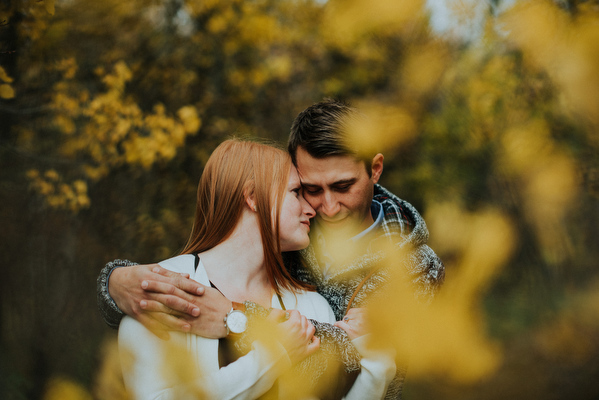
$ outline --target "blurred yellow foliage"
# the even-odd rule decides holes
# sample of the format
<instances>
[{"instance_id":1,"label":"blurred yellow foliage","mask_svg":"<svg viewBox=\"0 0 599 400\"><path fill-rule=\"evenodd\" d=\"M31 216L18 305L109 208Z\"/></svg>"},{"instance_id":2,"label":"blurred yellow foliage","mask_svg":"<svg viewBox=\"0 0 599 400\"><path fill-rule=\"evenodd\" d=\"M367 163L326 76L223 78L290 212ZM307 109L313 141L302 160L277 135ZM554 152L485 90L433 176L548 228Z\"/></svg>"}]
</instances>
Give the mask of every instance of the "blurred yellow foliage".
<instances>
[{"instance_id":1,"label":"blurred yellow foliage","mask_svg":"<svg viewBox=\"0 0 599 400\"><path fill-rule=\"evenodd\" d=\"M466 213L458 204L436 204L429 208L427 218L431 231L442 246L436 250L445 254L455 254L457 265L448 265L449 274L444 286L431 305L427 306L415 301L410 283L403 277L401 268L391 268L396 274L394 279L369 306L373 335L373 345L380 348L390 345L396 349L398 365L409 365L409 374L415 378L438 374L463 382L472 382L482 378L495 371L501 360L501 352L498 344L487 337L483 314L480 304L481 295L512 254L515 233L508 219L495 210L482 211L478 213ZM391 261L406 254L395 254L393 249L388 249Z\"/></svg>"},{"instance_id":2,"label":"blurred yellow foliage","mask_svg":"<svg viewBox=\"0 0 599 400\"><path fill-rule=\"evenodd\" d=\"M360 110L364 117L355 118L347 122L346 129L348 138L351 148L356 148L360 152L359 156L365 158L371 158L377 153L389 153L399 145L413 138L416 133L416 124L409 112L398 106L386 104L374 101L356 103L356 107Z\"/></svg>"},{"instance_id":3,"label":"blurred yellow foliage","mask_svg":"<svg viewBox=\"0 0 599 400\"><path fill-rule=\"evenodd\" d=\"M47 12L51 15L54 15L55 11L55 0L43 0L44 2L45 8Z\"/></svg>"},{"instance_id":4,"label":"blurred yellow foliage","mask_svg":"<svg viewBox=\"0 0 599 400\"><path fill-rule=\"evenodd\" d=\"M0 84L0 98L6 99L10 99L15 97L15 92L13 88L8 84Z\"/></svg>"},{"instance_id":5,"label":"blurred yellow foliage","mask_svg":"<svg viewBox=\"0 0 599 400\"><path fill-rule=\"evenodd\" d=\"M70 82L77 68L74 60L70 59L59 63L58 68L64 72L64 79L56 84L52 105L55 112L54 126L66 136L61 148L62 156L89 158L83 170L89 180L96 180L106 175L112 167L125 164L136 164L149 169L155 162L171 160L183 144L187 136L195 134L202 124L194 106L185 106L177 111L178 120L169 116L162 104L156 104L152 113L144 113L134 101L125 94L127 82L132 79L133 73L125 63L120 61L115 64L112 73L108 73L102 68L96 70L108 90L89 98L86 91L81 92Z\"/></svg>"},{"instance_id":6,"label":"blurred yellow foliage","mask_svg":"<svg viewBox=\"0 0 599 400\"><path fill-rule=\"evenodd\" d=\"M553 320L548 322L535 331L532 341L542 354L562 364L569 365L584 365L599 349L599 344L595 339L596 333L599 329L599 281L595 279L586 284L583 289L569 292L567 304Z\"/></svg>"},{"instance_id":7,"label":"blurred yellow foliage","mask_svg":"<svg viewBox=\"0 0 599 400\"><path fill-rule=\"evenodd\" d=\"M195 362L187 348L184 335L180 335L183 340L172 340L165 343L165 348L161 350L165 358L161 368L163 378L169 383L169 387L173 388L175 393L172 398L179 398L202 399L207 398L202 387L201 382L202 372L199 367L197 362Z\"/></svg>"},{"instance_id":8,"label":"blurred yellow foliage","mask_svg":"<svg viewBox=\"0 0 599 400\"><path fill-rule=\"evenodd\" d=\"M68 210L75 213L90 206L90 201L87 191L87 183L82 180L76 180L70 184L65 182L61 176L54 170L49 170L42 174L37 169L32 169L27 172L30 190L39 195L43 199L44 204L52 208Z\"/></svg>"},{"instance_id":9,"label":"blurred yellow foliage","mask_svg":"<svg viewBox=\"0 0 599 400\"><path fill-rule=\"evenodd\" d=\"M585 118L597 126L599 122L599 76L595 73L599 67L599 53L596 46L599 41L599 24L597 24L597 11L590 6L580 7L576 15L570 15L551 1L547 0L533 0L535 1L519 2L502 18L502 25L507 32L510 40L523 51L524 56L537 67L546 71L554 82L558 85L563 95L562 101L565 111Z\"/></svg>"},{"instance_id":10,"label":"blurred yellow foliage","mask_svg":"<svg viewBox=\"0 0 599 400\"><path fill-rule=\"evenodd\" d=\"M13 80L6 72L3 67L0 66L0 80L6 83L10 83L14 81Z\"/></svg>"},{"instance_id":11,"label":"blurred yellow foliage","mask_svg":"<svg viewBox=\"0 0 599 400\"><path fill-rule=\"evenodd\" d=\"M549 129L544 120L533 120L522 126L514 126L505 133L502 138L503 147L499 161L503 170L513 175L519 184L519 191L522 195L523 206L525 210L524 214L535 229L537 238L549 263L554 264L564 260L571 252L568 235L563 228L569 205L578 196L579 184L577 168L569 155L555 144L549 133Z\"/></svg>"},{"instance_id":12,"label":"blurred yellow foliage","mask_svg":"<svg viewBox=\"0 0 599 400\"><path fill-rule=\"evenodd\" d=\"M93 398L82 385L64 377L55 377L50 379L47 385L43 399L44 400L92 400Z\"/></svg>"},{"instance_id":13,"label":"blurred yellow foliage","mask_svg":"<svg viewBox=\"0 0 599 400\"><path fill-rule=\"evenodd\" d=\"M436 88L446 69L449 58L449 54L448 49L438 42L430 42L410 49L404 62L402 71L399 72L401 78L404 82L405 87L419 94L427 94L432 90Z\"/></svg>"},{"instance_id":14,"label":"blurred yellow foliage","mask_svg":"<svg viewBox=\"0 0 599 400\"><path fill-rule=\"evenodd\" d=\"M0 65L0 81L5 82L2 84L0 84L0 98L7 99L14 98L15 94L14 90L10 84L13 80Z\"/></svg>"},{"instance_id":15,"label":"blurred yellow foliage","mask_svg":"<svg viewBox=\"0 0 599 400\"><path fill-rule=\"evenodd\" d=\"M364 35L368 35L374 32L387 29L400 30L402 25L410 21L417 20L424 17L424 0L336 0L327 2L323 24L325 28L325 36L327 40L331 40L342 46L348 46Z\"/></svg>"},{"instance_id":16,"label":"blurred yellow foliage","mask_svg":"<svg viewBox=\"0 0 599 400\"><path fill-rule=\"evenodd\" d=\"M120 363L120 358L117 340L112 338L105 341L100 348L100 366L95 375L93 391L94 397L100 400L127 400L131 398L124 386Z\"/></svg>"}]
</instances>

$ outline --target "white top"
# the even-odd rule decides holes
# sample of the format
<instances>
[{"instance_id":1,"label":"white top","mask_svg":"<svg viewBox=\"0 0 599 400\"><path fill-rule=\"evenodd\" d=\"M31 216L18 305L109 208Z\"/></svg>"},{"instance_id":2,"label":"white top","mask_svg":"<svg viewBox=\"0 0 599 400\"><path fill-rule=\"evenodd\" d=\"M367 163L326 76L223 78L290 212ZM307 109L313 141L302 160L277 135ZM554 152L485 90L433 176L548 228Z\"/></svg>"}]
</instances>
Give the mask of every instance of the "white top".
<instances>
[{"instance_id":1,"label":"white top","mask_svg":"<svg viewBox=\"0 0 599 400\"><path fill-rule=\"evenodd\" d=\"M125 317L119 326L119 349L125 384L135 400L170 399L174 400L198 398L215 399L256 399L270 389L276 379L291 368L291 363L283 346L276 341L267 343L257 340L253 342L251 351L225 367L219 369L217 339L210 339L187 333L171 332L169 340L165 341L158 338L133 318ZM378 399L384 396L387 386L395 374L394 354L373 353L367 350L362 337L353 341L363 357L361 372L345 399ZM296 309L308 318L329 323L335 323L333 311L324 298L315 292L294 292L284 291L281 296L287 309ZM171 271L190 274L191 278L205 285L211 285L201 260L194 272L194 255L181 255L159 263L162 267ZM281 308L277 297L273 295L272 308Z\"/></svg>"}]
</instances>

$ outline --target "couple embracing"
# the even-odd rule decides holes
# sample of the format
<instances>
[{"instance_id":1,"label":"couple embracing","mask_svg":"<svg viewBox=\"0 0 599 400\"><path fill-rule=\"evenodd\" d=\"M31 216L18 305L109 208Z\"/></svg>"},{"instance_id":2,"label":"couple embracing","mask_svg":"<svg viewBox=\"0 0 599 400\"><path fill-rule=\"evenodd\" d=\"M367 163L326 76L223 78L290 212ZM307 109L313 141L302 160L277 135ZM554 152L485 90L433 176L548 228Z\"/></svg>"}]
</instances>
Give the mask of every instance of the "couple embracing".
<instances>
[{"instance_id":1,"label":"couple embracing","mask_svg":"<svg viewBox=\"0 0 599 400\"><path fill-rule=\"evenodd\" d=\"M119 342L125 383L135 399L175 399L198 398L221 399L289 398L352 399L400 398L406 360L396 360L392 349L372 348L367 340L369 332L366 304L369 298L390 279L390 269L398 270L412 282L415 296L428 302L444 280L444 265L426 244L429 234L418 211L377 184L383 170L383 156L380 152L365 159L347 143L346 124L359 112L343 103L328 99L301 112L292 125L287 152L263 144L237 140L226 140L212 153L199 182L195 221L187 244L179 256L152 265L140 266L119 259L107 264L98 278L98 300L105 319L111 326L119 326ZM173 345L177 345L189 359L190 379L183 383L170 372ZM391 262L374 249L373 243L382 241L411 251L404 259ZM350 256L341 257L336 250L339 246L351 249Z\"/></svg>"}]
</instances>

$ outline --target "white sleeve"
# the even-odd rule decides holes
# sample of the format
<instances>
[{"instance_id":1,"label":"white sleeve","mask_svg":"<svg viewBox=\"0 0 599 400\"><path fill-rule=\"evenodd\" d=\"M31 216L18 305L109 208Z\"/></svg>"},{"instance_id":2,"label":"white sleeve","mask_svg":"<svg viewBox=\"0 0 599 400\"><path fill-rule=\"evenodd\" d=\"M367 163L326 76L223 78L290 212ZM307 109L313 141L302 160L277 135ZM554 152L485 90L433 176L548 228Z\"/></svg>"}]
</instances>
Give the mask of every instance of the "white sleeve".
<instances>
[{"instance_id":1,"label":"white sleeve","mask_svg":"<svg viewBox=\"0 0 599 400\"><path fill-rule=\"evenodd\" d=\"M396 372L395 357L395 352L392 348L386 351L380 350L372 350L366 346L368 335L364 335L353 340L352 342L362 357L360 362L361 366L361 370L352 387L344 398L346 400L382 399L385 396L388 386L394 377Z\"/></svg>"},{"instance_id":2,"label":"white sleeve","mask_svg":"<svg viewBox=\"0 0 599 400\"><path fill-rule=\"evenodd\" d=\"M252 349L249 353L230 364L207 376L203 381L205 385L205 394L207 399L256 399L269 390L277 378L291 368L291 362L283 346L277 343L274 350L258 341L252 343Z\"/></svg>"},{"instance_id":3,"label":"white sleeve","mask_svg":"<svg viewBox=\"0 0 599 400\"><path fill-rule=\"evenodd\" d=\"M158 338L132 318L127 317L122 320L119 330L119 350L125 385L135 400L175 400L193 398L219 399L254 399L268 391L279 376L290 368L291 364L286 352L279 343L268 347L255 341L249 353L223 368L209 367L200 371L196 364L206 360L197 360L199 354L190 353L187 346L196 336L177 333L171 333L171 340L165 341ZM174 345L184 345L177 356L173 356ZM210 344L208 339L202 339L199 343ZM181 361L186 355L191 362Z\"/></svg>"}]
</instances>

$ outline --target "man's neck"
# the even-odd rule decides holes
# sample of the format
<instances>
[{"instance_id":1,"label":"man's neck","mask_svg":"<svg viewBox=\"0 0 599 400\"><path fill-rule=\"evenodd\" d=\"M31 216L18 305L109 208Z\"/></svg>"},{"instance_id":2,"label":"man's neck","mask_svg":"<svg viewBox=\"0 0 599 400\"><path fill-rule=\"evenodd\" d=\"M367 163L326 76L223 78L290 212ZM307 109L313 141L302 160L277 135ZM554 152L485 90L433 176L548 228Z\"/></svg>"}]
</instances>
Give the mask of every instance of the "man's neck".
<instances>
[{"instance_id":1,"label":"man's neck","mask_svg":"<svg viewBox=\"0 0 599 400\"><path fill-rule=\"evenodd\" d=\"M328 234L320 228L316 229L311 238L313 244L321 267L326 276L329 272L329 267L335 268L336 265L354 257L365 251L371 239L374 235L383 218L382 211L382 206L377 202L373 202L372 210L370 219L371 223L354 235L339 235L338 232L333 230L334 234ZM377 214L373 216L372 212Z\"/></svg>"}]
</instances>

